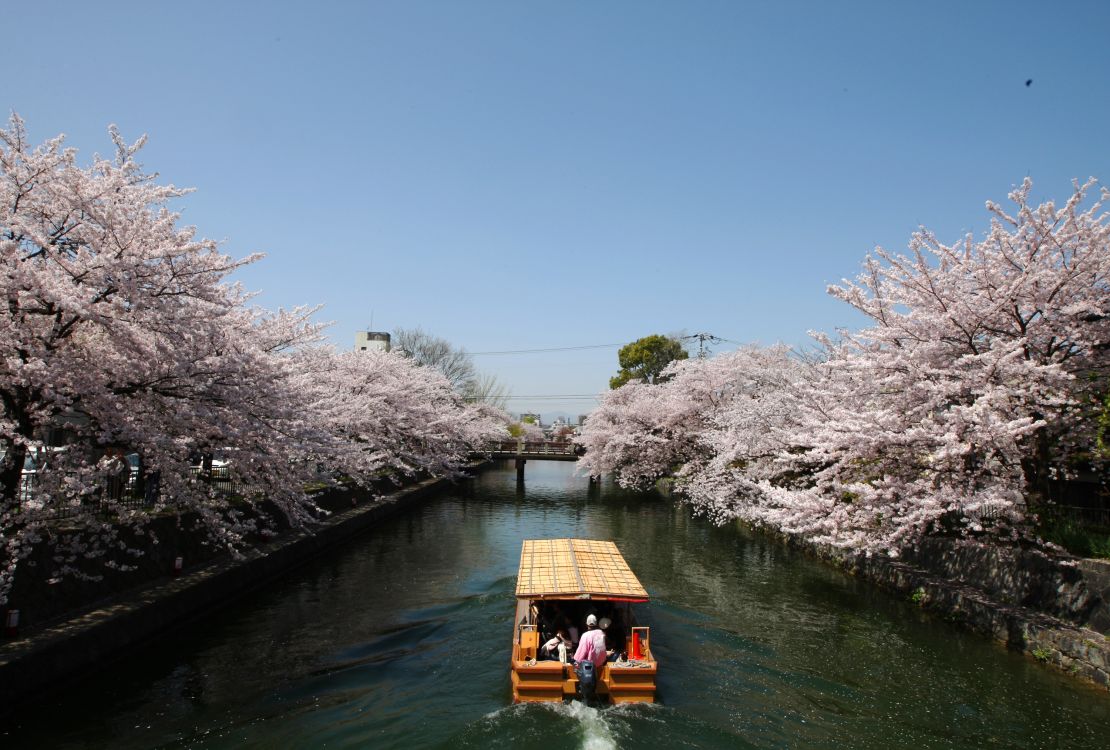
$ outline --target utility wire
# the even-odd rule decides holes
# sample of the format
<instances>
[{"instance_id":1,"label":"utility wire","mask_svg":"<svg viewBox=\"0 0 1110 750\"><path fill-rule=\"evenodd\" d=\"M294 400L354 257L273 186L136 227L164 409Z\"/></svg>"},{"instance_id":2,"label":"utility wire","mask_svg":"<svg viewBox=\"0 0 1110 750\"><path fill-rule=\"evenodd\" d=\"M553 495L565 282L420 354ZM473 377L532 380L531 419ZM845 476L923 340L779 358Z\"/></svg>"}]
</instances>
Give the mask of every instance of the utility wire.
<instances>
[{"instance_id":1,"label":"utility wire","mask_svg":"<svg viewBox=\"0 0 1110 750\"><path fill-rule=\"evenodd\" d=\"M595 400L599 398L599 394L573 394L569 395L545 395L523 396L509 396L503 397L503 400L550 400L554 401L561 400L581 401L588 400ZM468 397L464 400L471 401L485 400L475 397Z\"/></svg>"},{"instance_id":2,"label":"utility wire","mask_svg":"<svg viewBox=\"0 0 1110 750\"><path fill-rule=\"evenodd\" d=\"M622 343L591 345L513 350L466 352L472 356L503 355L524 354L569 351L612 348L624 347L628 342ZM742 346L741 342L708 334L693 334L693 335L681 337L684 341L696 339L703 345L706 340L712 343L725 342Z\"/></svg>"},{"instance_id":3,"label":"utility wire","mask_svg":"<svg viewBox=\"0 0 1110 750\"><path fill-rule=\"evenodd\" d=\"M497 400L518 400L541 401L576 401L580 402L585 401L595 401L599 399L599 394L580 395L551 395L529 396L507 396ZM480 401L485 400L475 397L468 397L463 400L470 402Z\"/></svg>"},{"instance_id":4,"label":"utility wire","mask_svg":"<svg viewBox=\"0 0 1110 750\"><path fill-rule=\"evenodd\" d=\"M593 399L597 398L599 394L568 394L566 395L545 395L523 396L509 396L508 399L536 399L555 400L578 399Z\"/></svg>"},{"instance_id":5,"label":"utility wire","mask_svg":"<svg viewBox=\"0 0 1110 750\"><path fill-rule=\"evenodd\" d=\"M615 344L587 345L578 346L545 348L541 348L517 350L491 351L479 352L467 352L472 356L500 355L523 354L594 349L611 348L624 346L626 344L620 343Z\"/></svg>"}]
</instances>

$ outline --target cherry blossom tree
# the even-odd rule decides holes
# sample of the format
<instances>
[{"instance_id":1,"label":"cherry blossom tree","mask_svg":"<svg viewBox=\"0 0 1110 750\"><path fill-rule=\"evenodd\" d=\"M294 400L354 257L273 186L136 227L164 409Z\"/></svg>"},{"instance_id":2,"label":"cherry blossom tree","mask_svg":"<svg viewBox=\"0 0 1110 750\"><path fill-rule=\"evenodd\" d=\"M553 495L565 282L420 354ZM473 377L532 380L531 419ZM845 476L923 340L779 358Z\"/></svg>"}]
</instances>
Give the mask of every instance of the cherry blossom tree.
<instances>
[{"instance_id":1,"label":"cherry blossom tree","mask_svg":"<svg viewBox=\"0 0 1110 750\"><path fill-rule=\"evenodd\" d=\"M530 421L517 421L515 422L507 422L505 426L508 436L516 439L520 439L526 442L542 442L546 438L541 427Z\"/></svg>"},{"instance_id":2,"label":"cherry blossom tree","mask_svg":"<svg viewBox=\"0 0 1110 750\"><path fill-rule=\"evenodd\" d=\"M251 296L228 277L262 256L233 260L179 221L167 204L189 191L158 184L135 160L144 140L129 145L112 127L116 156L81 167L60 136L34 148L19 117L12 116L8 130L0 130L0 250L6 319L0 330L0 533L0 604L5 601L18 565L39 543L53 546L57 574L88 574L87 560L125 569L142 552L123 540L128 530L139 531L154 513L192 513L216 544L235 552L245 546L249 532L275 522L263 504L294 525L308 524L321 513L305 489L321 464L334 471L448 474L457 470L466 452L489 437L492 409L465 406L440 375L399 359L328 354L320 345L322 326L311 321L314 307L271 313L251 306ZM141 455L145 502L136 503L109 489L120 468L119 455L132 450ZM60 428L70 435L66 449L50 451L29 498L21 491L24 456L42 450L45 435ZM219 452L229 456L238 487L233 495L190 467L198 457Z\"/></svg>"},{"instance_id":3,"label":"cherry blossom tree","mask_svg":"<svg viewBox=\"0 0 1110 750\"><path fill-rule=\"evenodd\" d=\"M338 353L331 350L314 350L301 356L305 391L313 394L313 410L319 425L332 437L325 452L315 458L329 467L358 480L388 475L400 478L418 475L449 476L458 474L471 455L504 432L502 413L483 404L469 405L441 372L400 355L376 351Z\"/></svg>"},{"instance_id":4,"label":"cherry blossom tree","mask_svg":"<svg viewBox=\"0 0 1110 750\"><path fill-rule=\"evenodd\" d=\"M869 317L873 326L835 342L821 336L830 357L803 402L803 422L793 442L806 448L789 456L799 469L812 470L808 487L776 487L770 496L780 506L775 517L786 529L839 545L892 552L943 522L977 530L990 520L1015 533L1028 511L1027 494L1043 490L1049 477L1066 469L1069 460L1093 448L1100 395L1106 392L1108 323L1110 304L1110 227L1100 199L1083 208L1094 182L1078 185L1062 207L1051 201L1035 206L1030 201L1031 184L1028 180L1010 195L1017 208L1011 214L988 202L993 219L985 238L946 245L925 229L914 235L908 256L875 250L857 281L831 287L829 291Z\"/></svg>"},{"instance_id":5,"label":"cherry blossom tree","mask_svg":"<svg viewBox=\"0 0 1110 750\"><path fill-rule=\"evenodd\" d=\"M784 461L795 450L800 426L798 399L814 377L813 363L781 344L770 347L749 346L711 360L728 384L720 390L709 412L702 418L698 436L701 450L676 473L680 495L697 510L720 522L740 518L754 524L769 524L767 487L789 482L796 470L792 459Z\"/></svg>"},{"instance_id":6,"label":"cherry blossom tree","mask_svg":"<svg viewBox=\"0 0 1110 750\"><path fill-rule=\"evenodd\" d=\"M676 394L674 390L633 380L602 395L600 405L590 413L589 418L575 442L586 451L579 461L578 471L592 475L611 473L623 487L644 488L681 467L692 449L691 434L686 425L694 426L693 419L697 414L689 401L684 402L690 422L669 418L682 408L673 398Z\"/></svg>"},{"instance_id":7,"label":"cherry blossom tree","mask_svg":"<svg viewBox=\"0 0 1110 750\"><path fill-rule=\"evenodd\" d=\"M582 471L592 474L612 473L623 487L645 487L661 477L676 473L691 464L707 460L720 449L716 425L723 408L736 398L754 398L758 390L755 382L761 372L772 373L788 359L787 350L781 346L766 350L748 346L740 351L708 359L672 361L661 373L661 381L656 384L631 382L604 394L598 408L592 412L576 442L587 450L580 462Z\"/></svg>"},{"instance_id":8,"label":"cherry blossom tree","mask_svg":"<svg viewBox=\"0 0 1110 750\"><path fill-rule=\"evenodd\" d=\"M816 333L823 357L810 363L774 350L753 350L670 368L671 381L658 386L627 385L608 394L583 430L584 471L614 473L622 484L639 487L664 474L674 474L686 499L719 521L737 517L852 550L893 554L930 531L1023 534L1031 497L1042 502L1050 480L1102 459L1110 332L1110 224L1101 199L1088 201L1094 182L1078 185L1065 204L1031 204L1028 180L1010 195L1017 208L1010 213L988 202L993 219L985 238L946 245L924 228L912 237L908 256L877 249L856 281L830 287L829 292L871 318L872 326L834 338Z\"/></svg>"},{"instance_id":9,"label":"cherry blossom tree","mask_svg":"<svg viewBox=\"0 0 1110 750\"><path fill-rule=\"evenodd\" d=\"M61 136L31 148L22 122L13 115L8 129L0 131L0 249L6 318L0 337L0 446L3 450L1 528L5 546L0 574L0 599L5 595L19 560L42 539L57 546L60 573L69 572L79 557L93 557L121 567L137 552L118 542L119 529L142 524L153 511L194 511L217 542L234 549L257 521L246 507L263 496L296 524L311 516L313 505L299 490L303 476L288 457L322 433L306 417L304 398L290 386L296 373L284 352L315 342L321 329L309 321L310 308L272 314L249 307L250 296L227 277L261 256L235 260L219 252L214 242L197 238L192 228L181 228L167 204L188 191L156 183L135 160L144 140L129 145L111 128L116 154L113 160L96 157L87 169L77 165L75 150L63 148ZM106 473L122 451L139 451L147 476L157 478L161 488L146 507L132 507L107 489ZM245 458L236 467L241 483L254 490L236 501L188 472L190 455L230 450ZM21 498L21 471L28 449L40 449L45 433L64 427L74 444L51 454L36 476L34 498ZM61 514L67 517L64 533L50 519ZM103 513L111 513L118 523L104 524Z\"/></svg>"}]
</instances>

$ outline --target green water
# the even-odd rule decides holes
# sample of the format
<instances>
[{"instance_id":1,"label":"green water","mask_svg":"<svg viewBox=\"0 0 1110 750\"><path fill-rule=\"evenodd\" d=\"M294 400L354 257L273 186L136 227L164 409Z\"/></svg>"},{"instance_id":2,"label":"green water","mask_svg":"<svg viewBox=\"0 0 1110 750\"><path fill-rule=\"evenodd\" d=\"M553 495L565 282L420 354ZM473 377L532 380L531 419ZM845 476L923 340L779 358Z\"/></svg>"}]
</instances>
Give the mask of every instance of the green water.
<instances>
[{"instance_id":1,"label":"green water","mask_svg":"<svg viewBox=\"0 0 1110 750\"><path fill-rule=\"evenodd\" d=\"M9 718L0 732L2 748L531 748L1084 748L1110 747L1110 696L1064 677L781 546L731 527L717 528L656 496L622 492L608 484L592 491L570 464L532 461L522 488L509 467L485 473L467 486L445 494L206 618L190 623ZM660 664L659 705L593 709L582 705L510 706L508 658L515 575L522 538L563 536L614 539L654 599L644 612Z\"/></svg>"}]
</instances>

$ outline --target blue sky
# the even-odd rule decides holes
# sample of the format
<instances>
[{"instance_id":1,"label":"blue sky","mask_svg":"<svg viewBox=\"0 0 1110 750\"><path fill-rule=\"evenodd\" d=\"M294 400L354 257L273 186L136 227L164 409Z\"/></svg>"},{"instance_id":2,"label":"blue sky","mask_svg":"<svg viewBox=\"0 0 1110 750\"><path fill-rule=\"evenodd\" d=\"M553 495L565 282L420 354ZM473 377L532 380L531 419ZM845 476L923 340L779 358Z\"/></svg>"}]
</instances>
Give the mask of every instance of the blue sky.
<instances>
[{"instance_id":1,"label":"blue sky","mask_svg":"<svg viewBox=\"0 0 1110 750\"><path fill-rule=\"evenodd\" d=\"M111 152L106 126L116 122L127 138L150 135L142 160L166 181L198 190L177 205L188 222L236 256L262 250L268 257L238 277L268 307L322 303L336 345L351 346L355 330L419 326L476 352L624 343L651 333L705 331L731 340L805 344L808 330L860 325L862 321L824 292L826 285L852 275L875 244L900 250L921 223L948 240L986 229L985 199L1000 200L1028 174L1039 197L1064 197L1073 178L1110 178L1110 2L716 2L66 3L41 0L5 8L8 52L0 103L23 116L37 141L61 132L85 155ZM519 397L598 393L616 369L616 347L556 353L476 357L478 365L512 388L512 410L582 413L594 402Z\"/></svg>"}]
</instances>

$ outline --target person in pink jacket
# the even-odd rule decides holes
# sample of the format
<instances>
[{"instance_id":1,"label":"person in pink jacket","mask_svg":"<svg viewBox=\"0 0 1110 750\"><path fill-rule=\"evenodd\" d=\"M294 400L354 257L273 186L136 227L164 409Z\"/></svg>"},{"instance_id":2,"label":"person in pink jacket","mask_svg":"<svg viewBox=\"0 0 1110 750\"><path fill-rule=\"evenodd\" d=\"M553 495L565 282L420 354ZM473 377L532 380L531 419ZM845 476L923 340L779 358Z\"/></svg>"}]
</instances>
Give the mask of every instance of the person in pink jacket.
<instances>
[{"instance_id":1,"label":"person in pink jacket","mask_svg":"<svg viewBox=\"0 0 1110 750\"><path fill-rule=\"evenodd\" d=\"M606 662L610 655L606 648L605 631L612 622L607 618L601 618L600 623L595 616L591 614L587 618L586 624L589 631L582 635L578 648L574 656L575 662L591 660L598 669Z\"/></svg>"}]
</instances>

